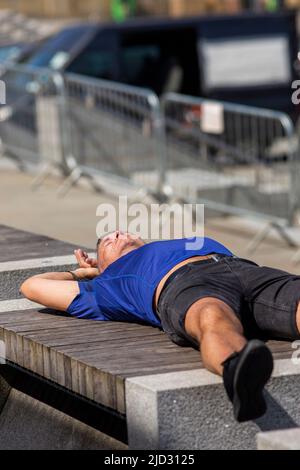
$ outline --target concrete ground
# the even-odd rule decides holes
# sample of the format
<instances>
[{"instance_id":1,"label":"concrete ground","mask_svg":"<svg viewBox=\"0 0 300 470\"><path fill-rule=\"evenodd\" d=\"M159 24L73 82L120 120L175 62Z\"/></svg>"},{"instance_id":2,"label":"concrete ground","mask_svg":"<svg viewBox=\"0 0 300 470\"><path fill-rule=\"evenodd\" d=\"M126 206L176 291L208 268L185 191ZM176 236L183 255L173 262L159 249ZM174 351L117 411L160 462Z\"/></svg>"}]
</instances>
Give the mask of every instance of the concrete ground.
<instances>
[{"instance_id":1,"label":"concrete ground","mask_svg":"<svg viewBox=\"0 0 300 470\"><path fill-rule=\"evenodd\" d=\"M96 208L103 203L117 204L117 198L95 192L86 185L82 185L72 188L65 198L58 198L56 192L61 180L55 177L48 178L43 186L37 191L32 191L31 185L33 178L32 174L21 173L12 166L1 164L0 169L0 224L5 224L16 228L30 231L73 243L79 246L86 246L93 249L96 241L96 226L100 219L96 215ZM289 246L272 231L269 236L254 253L249 254L247 247L259 229L263 228L264 224L235 217L206 217L205 230L205 235L215 238L226 245L239 256L249 258L259 263L276 267L300 274L300 262L297 266L291 261L295 250ZM121 189L116 187L116 191Z\"/></svg>"}]
</instances>

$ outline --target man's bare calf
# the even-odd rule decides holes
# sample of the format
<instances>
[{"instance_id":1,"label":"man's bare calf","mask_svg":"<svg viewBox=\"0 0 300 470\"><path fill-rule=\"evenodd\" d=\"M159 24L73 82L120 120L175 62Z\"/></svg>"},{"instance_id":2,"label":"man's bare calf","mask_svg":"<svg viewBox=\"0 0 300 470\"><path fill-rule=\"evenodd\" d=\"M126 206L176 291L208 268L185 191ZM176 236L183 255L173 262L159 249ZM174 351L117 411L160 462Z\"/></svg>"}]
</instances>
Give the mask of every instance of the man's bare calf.
<instances>
[{"instance_id":1,"label":"man's bare calf","mask_svg":"<svg viewBox=\"0 0 300 470\"><path fill-rule=\"evenodd\" d=\"M299 303L296 315L296 321L299 334L300 334L300 303Z\"/></svg>"},{"instance_id":2,"label":"man's bare calf","mask_svg":"<svg viewBox=\"0 0 300 470\"><path fill-rule=\"evenodd\" d=\"M270 351L264 343L257 340L247 341L244 334L242 325L231 308L222 301L211 298L205 298L194 304L188 312L185 322L185 328L188 334L198 341L200 345L202 359L206 368L216 374L223 376L225 389L234 406L234 413L237 420L241 422L255 419L263 415L266 411L266 404L263 394L264 387L270 378L273 368L273 359Z\"/></svg>"}]
</instances>

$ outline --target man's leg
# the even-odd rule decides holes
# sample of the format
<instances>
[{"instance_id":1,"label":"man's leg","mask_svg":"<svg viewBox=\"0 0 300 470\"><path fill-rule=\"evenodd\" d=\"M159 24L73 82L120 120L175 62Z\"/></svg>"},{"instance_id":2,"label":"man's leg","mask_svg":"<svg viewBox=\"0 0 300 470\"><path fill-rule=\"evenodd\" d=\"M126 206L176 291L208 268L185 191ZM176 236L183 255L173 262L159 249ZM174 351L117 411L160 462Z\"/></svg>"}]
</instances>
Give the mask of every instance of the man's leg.
<instances>
[{"instance_id":1,"label":"man's leg","mask_svg":"<svg viewBox=\"0 0 300 470\"><path fill-rule=\"evenodd\" d=\"M300 336L300 303L299 303L296 315L297 325L298 331Z\"/></svg>"},{"instance_id":2,"label":"man's leg","mask_svg":"<svg viewBox=\"0 0 300 470\"><path fill-rule=\"evenodd\" d=\"M206 368L212 372L223 376L225 388L229 398L233 402L235 418L240 422L256 419L264 414L266 410L266 405L263 394L263 390L271 375L273 367L273 360L270 351L261 341L255 340L248 342L243 333L243 327L231 308L222 301L211 298L205 298L194 304L188 312L185 321L185 329L188 334L199 342L201 350L202 359Z\"/></svg>"},{"instance_id":3,"label":"man's leg","mask_svg":"<svg viewBox=\"0 0 300 470\"><path fill-rule=\"evenodd\" d=\"M245 347L247 341L243 334L243 327L231 308L223 302L217 299L208 298L201 300L192 306L187 314L185 322L185 328L188 334L198 341L201 346L201 354L203 362L206 368L212 372L222 376L223 372L223 362L227 359L234 353L239 352Z\"/></svg>"}]
</instances>

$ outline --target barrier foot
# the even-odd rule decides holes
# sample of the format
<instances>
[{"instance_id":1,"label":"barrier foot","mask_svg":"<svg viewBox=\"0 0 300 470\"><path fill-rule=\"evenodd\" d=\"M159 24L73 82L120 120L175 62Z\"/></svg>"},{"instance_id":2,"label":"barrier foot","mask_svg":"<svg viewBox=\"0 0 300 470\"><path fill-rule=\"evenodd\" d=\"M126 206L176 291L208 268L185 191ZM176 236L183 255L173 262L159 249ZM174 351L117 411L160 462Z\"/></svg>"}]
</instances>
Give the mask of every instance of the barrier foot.
<instances>
[{"instance_id":1,"label":"barrier foot","mask_svg":"<svg viewBox=\"0 0 300 470\"><path fill-rule=\"evenodd\" d=\"M286 227L284 227L279 224L273 222L269 222L260 232L258 232L250 243L247 248L247 253L252 254L266 238L271 230L274 229L278 232L281 238L286 242L288 246L295 248L299 247L298 246L294 240L290 237L286 230ZM300 260L300 252L299 254L299 262Z\"/></svg>"},{"instance_id":2,"label":"barrier foot","mask_svg":"<svg viewBox=\"0 0 300 470\"><path fill-rule=\"evenodd\" d=\"M31 185L31 189L34 191L38 189L39 189L46 179L51 173L52 167L52 165L45 165L39 173L34 179Z\"/></svg>"},{"instance_id":3,"label":"barrier foot","mask_svg":"<svg viewBox=\"0 0 300 470\"><path fill-rule=\"evenodd\" d=\"M300 250L298 250L294 256L293 255L292 262L296 265L300 263Z\"/></svg>"},{"instance_id":4,"label":"barrier foot","mask_svg":"<svg viewBox=\"0 0 300 470\"><path fill-rule=\"evenodd\" d=\"M70 190L80 179L83 175L83 173L81 169L76 167L72 171L59 188L57 192L58 196L61 197L65 197Z\"/></svg>"}]
</instances>

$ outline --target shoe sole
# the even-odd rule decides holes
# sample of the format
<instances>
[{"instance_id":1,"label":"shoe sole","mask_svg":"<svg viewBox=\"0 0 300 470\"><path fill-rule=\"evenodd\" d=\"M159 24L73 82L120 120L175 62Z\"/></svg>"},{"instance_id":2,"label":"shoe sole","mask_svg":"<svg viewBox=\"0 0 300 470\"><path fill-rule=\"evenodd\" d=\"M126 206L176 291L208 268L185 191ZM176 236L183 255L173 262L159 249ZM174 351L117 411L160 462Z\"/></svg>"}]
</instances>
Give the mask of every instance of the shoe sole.
<instances>
[{"instance_id":1,"label":"shoe sole","mask_svg":"<svg viewBox=\"0 0 300 470\"><path fill-rule=\"evenodd\" d=\"M270 378L273 370L273 358L271 352L264 343L258 340L254 340L249 342L243 352L236 370L234 382L234 414L237 421L242 422L258 419L266 413L267 407L263 393L263 390Z\"/></svg>"}]
</instances>

